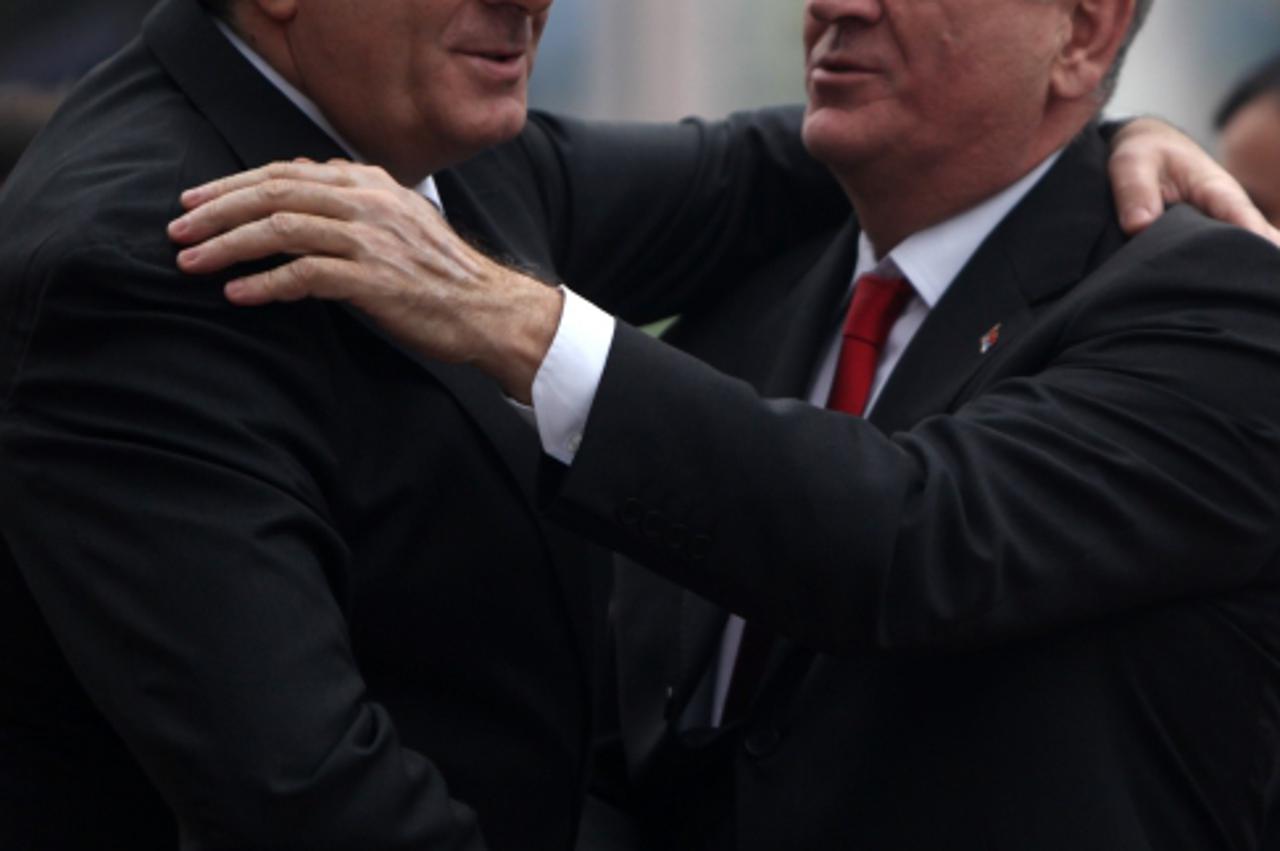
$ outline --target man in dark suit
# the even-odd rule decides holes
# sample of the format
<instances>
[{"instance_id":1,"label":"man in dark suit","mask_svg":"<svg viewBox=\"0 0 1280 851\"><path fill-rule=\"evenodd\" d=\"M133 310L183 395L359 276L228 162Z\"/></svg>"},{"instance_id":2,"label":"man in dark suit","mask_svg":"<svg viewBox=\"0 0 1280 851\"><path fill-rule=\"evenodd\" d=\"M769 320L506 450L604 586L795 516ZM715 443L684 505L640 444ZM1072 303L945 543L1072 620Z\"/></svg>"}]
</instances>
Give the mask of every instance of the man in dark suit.
<instances>
[{"instance_id":1,"label":"man in dark suit","mask_svg":"<svg viewBox=\"0 0 1280 851\"><path fill-rule=\"evenodd\" d=\"M127 848L562 849L571 846L586 778L593 684L608 578L603 554L544 525L531 508L537 441L482 374L421 361L387 341L352 312L315 303L238 313L223 300L220 280L190 281L178 272L165 226L177 212L180 187L280 158L367 155L441 203L450 220L477 241L543 275L616 281L644 300L654 319L671 311L683 281L733 280L799 235L846 215L847 204L798 144L798 112L765 113L720 123L623 130L536 117L524 133L524 84L548 4L542 0L356 4L321 2L233 4L234 30L189 0L164 0L135 43L80 85L15 172L0 202L0 632L0 847L19 849Z\"/></svg>"},{"instance_id":2,"label":"man in dark suit","mask_svg":"<svg viewBox=\"0 0 1280 851\"><path fill-rule=\"evenodd\" d=\"M561 446L544 438L543 492L553 516L703 596L632 571L618 593L619 709L631 803L655 833L653 847L781 849L1272 849L1280 839L1280 396L1270 389L1280 371L1280 255L1267 243L1179 208L1127 243L1110 208L1104 144L1093 121L1146 2L1096 2L807 0L810 100L805 141L834 171L854 203L858 222L764 270L706 312L694 309L672 337L709 365L619 324L607 342L603 369L583 392L539 399L538 384L559 369L571 318L546 312L555 333L545 355L529 356L532 319L490 325L482 314L534 284L471 253L433 275L425 257L400 279L349 261L255 274L229 295L243 305L312 293L360 304L424 354L475 360L545 419L581 420L582 438ZM257 230L252 225L209 243L231 254ZM326 221L296 245L318 245L347 229ZM438 253L464 251L438 227L428 236ZM420 298L416 318L393 314L386 304ZM704 598L746 616L733 627Z\"/></svg>"}]
</instances>

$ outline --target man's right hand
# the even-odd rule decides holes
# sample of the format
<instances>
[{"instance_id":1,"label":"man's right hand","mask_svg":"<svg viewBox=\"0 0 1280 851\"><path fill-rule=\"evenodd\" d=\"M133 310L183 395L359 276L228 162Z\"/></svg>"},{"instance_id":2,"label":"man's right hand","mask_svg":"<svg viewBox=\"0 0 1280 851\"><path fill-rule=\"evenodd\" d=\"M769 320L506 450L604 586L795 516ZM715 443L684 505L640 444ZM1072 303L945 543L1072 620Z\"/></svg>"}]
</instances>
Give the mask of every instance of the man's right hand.
<instances>
[{"instance_id":1,"label":"man's right hand","mask_svg":"<svg viewBox=\"0 0 1280 851\"><path fill-rule=\"evenodd\" d=\"M273 269L229 282L224 290L229 301L246 307L310 297L348 302L365 313L406 346L429 358L474 364L495 378L510 397L528 403L533 381L558 327L564 297L558 290L497 263L468 244L449 227L437 209L418 193L398 185L383 169L339 161L322 164L300 161L270 165L212 182L182 194L187 213L169 225L170 238L186 247L177 258L182 271L195 275L214 275L236 264L289 254L295 257Z\"/></svg>"}]
</instances>

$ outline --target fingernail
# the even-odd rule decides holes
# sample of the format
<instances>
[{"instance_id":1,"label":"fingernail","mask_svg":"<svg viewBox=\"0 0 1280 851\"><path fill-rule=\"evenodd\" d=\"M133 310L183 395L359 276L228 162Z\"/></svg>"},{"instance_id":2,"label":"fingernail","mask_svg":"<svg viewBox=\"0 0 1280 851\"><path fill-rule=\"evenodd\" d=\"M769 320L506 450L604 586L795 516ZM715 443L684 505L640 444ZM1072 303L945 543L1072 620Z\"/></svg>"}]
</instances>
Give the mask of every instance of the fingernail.
<instances>
[{"instance_id":1,"label":"fingernail","mask_svg":"<svg viewBox=\"0 0 1280 851\"><path fill-rule=\"evenodd\" d=\"M243 280L236 279L227 283L224 288L224 293L227 298L232 299L236 299L248 294L248 287Z\"/></svg>"},{"instance_id":2,"label":"fingernail","mask_svg":"<svg viewBox=\"0 0 1280 851\"><path fill-rule=\"evenodd\" d=\"M189 222L184 216L171 222L169 226L169 232L171 236L182 236L186 234L191 226Z\"/></svg>"},{"instance_id":3,"label":"fingernail","mask_svg":"<svg viewBox=\"0 0 1280 851\"><path fill-rule=\"evenodd\" d=\"M197 188L187 190L182 193L181 200L185 205L194 205L203 199L204 193L202 189Z\"/></svg>"},{"instance_id":4,"label":"fingernail","mask_svg":"<svg viewBox=\"0 0 1280 851\"><path fill-rule=\"evenodd\" d=\"M1154 213L1149 209L1144 207L1135 207L1128 210L1125 217L1127 221L1130 225L1139 226L1150 223L1155 217Z\"/></svg>"},{"instance_id":5,"label":"fingernail","mask_svg":"<svg viewBox=\"0 0 1280 851\"><path fill-rule=\"evenodd\" d=\"M178 256L179 263L189 266L196 262L200 256L200 252L198 248L190 248L180 252Z\"/></svg>"}]
</instances>

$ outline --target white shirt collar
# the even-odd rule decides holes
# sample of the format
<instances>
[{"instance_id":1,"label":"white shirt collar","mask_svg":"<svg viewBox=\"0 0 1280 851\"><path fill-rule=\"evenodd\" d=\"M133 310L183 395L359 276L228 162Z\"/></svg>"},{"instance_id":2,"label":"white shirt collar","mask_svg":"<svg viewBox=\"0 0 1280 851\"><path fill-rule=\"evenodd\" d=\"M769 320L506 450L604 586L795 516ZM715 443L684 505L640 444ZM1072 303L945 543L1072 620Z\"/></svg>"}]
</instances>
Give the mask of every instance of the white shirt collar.
<instances>
[{"instance_id":1,"label":"white shirt collar","mask_svg":"<svg viewBox=\"0 0 1280 851\"><path fill-rule=\"evenodd\" d=\"M331 124L312 100L296 88L242 39L223 20L215 18L215 23L230 42L254 68L343 149L353 161L364 163L365 159L355 150ZM429 176L416 187L418 192L443 212L443 205L433 176Z\"/></svg>"},{"instance_id":2,"label":"white shirt collar","mask_svg":"<svg viewBox=\"0 0 1280 851\"><path fill-rule=\"evenodd\" d=\"M952 283L982 244L1001 222L1023 199L1057 161L1062 153L1061 148L1018 181L985 201L952 218L912 235L897 246L884 258L877 262L871 243L865 232L859 235L858 257L854 280L871 271L889 277L904 277L910 282L921 300L931 309L938 303Z\"/></svg>"}]
</instances>

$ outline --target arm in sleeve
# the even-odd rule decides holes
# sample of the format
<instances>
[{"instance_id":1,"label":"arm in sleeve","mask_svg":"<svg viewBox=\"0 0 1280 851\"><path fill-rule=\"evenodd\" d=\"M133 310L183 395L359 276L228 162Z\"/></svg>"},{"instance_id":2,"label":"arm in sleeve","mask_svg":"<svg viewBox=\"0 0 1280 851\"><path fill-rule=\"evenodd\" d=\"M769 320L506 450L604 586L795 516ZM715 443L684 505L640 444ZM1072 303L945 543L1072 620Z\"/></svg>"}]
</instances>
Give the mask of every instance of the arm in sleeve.
<instances>
[{"instance_id":1,"label":"arm in sleeve","mask_svg":"<svg viewBox=\"0 0 1280 851\"><path fill-rule=\"evenodd\" d=\"M986 644L1153 604L1274 581L1280 528L1280 396L1269 389L1280 373L1280 298L1275 251L1250 236L1217 228L1181 241L1159 257L1139 257L1127 277L1096 275L1070 315L1045 337L1049 355L1043 366L998 381L951 413L926 419L907 432L887 437L865 421L794 402L763 400L748 386L620 325L580 453L570 469L543 469L551 515L750 619L825 651L936 650ZM1204 275L1206 256L1220 263L1212 276Z\"/></svg>"},{"instance_id":2,"label":"arm in sleeve","mask_svg":"<svg viewBox=\"0 0 1280 851\"><path fill-rule=\"evenodd\" d=\"M223 302L217 284L175 279L170 257L143 261L118 246L97 246L53 261L19 368L0 414L0 494L5 505L4 533L40 609L86 692L128 746L177 816L185 848L482 849L473 813L450 798L443 779L427 759L402 747L386 711L369 700L352 654L342 605L349 556L324 494L337 473L330 430L340 423L325 343L329 308L317 304L238 312Z\"/></svg>"},{"instance_id":3,"label":"arm in sleeve","mask_svg":"<svg viewBox=\"0 0 1280 851\"><path fill-rule=\"evenodd\" d=\"M594 124L535 114L525 138L530 158L543 186L562 279L588 300L632 323L644 323L672 316L723 293L754 268L812 236L843 224L851 213L848 202L827 170L806 154L800 136L801 108L789 107L734 114L719 123L692 119L678 124Z\"/></svg>"}]
</instances>

